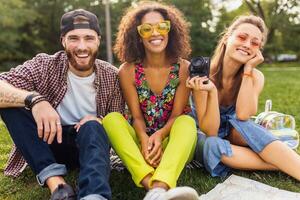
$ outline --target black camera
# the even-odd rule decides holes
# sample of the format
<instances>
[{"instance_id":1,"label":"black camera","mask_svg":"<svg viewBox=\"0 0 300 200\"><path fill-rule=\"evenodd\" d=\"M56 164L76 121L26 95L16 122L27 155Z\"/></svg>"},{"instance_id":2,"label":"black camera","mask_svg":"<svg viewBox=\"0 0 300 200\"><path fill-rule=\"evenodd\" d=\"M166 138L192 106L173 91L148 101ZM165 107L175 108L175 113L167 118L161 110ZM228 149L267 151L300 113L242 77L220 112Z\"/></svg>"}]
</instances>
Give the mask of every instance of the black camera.
<instances>
[{"instance_id":1,"label":"black camera","mask_svg":"<svg viewBox=\"0 0 300 200\"><path fill-rule=\"evenodd\" d=\"M190 62L189 68L189 72L190 78L197 76L201 77L206 76L209 78L210 66L210 58L208 57L204 57L200 56L198 57L192 58ZM203 82L206 84L209 82Z\"/></svg>"},{"instance_id":2,"label":"black camera","mask_svg":"<svg viewBox=\"0 0 300 200\"><path fill-rule=\"evenodd\" d=\"M189 67L189 73L191 78L197 76L201 77L205 76L209 77L210 65L210 58L208 57L203 57L199 56L201 57L196 57L191 59Z\"/></svg>"}]
</instances>

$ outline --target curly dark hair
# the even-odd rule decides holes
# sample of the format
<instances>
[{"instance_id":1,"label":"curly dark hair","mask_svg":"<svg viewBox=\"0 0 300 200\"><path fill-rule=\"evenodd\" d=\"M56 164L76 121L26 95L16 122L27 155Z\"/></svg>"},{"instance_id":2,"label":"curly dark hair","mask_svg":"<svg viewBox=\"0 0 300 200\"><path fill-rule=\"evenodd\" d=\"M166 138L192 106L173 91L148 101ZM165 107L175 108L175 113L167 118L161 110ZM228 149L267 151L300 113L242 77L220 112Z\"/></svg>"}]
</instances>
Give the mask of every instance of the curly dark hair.
<instances>
[{"instance_id":1,"label":"curly dark hair","mask_svg":"<svg viewBox=\"0 0 300 200\"><path fill-rule=\"evenodd\" d=\"M170 20L171 24L171 28L169 33L169 40L166 49L166 54L169 59L177 61L179 58L183 58L187 59L191 52L190 40L189 31L190 24L185 20L182 13L178 9L173 6L167 5L161 3L150 1L142 1L134 6L130 7L122 18L119 26L119 30L117 34L116 43L114 47L114 51L118 57L121 62L126 62L130 63L135 62L141 62L145 56L145 52L143 44L140 41L140 37L138 33L137 28L141 23L143 16L150 12L157 12L161 14L165 20Z\"/></svg>"}]
</instances>

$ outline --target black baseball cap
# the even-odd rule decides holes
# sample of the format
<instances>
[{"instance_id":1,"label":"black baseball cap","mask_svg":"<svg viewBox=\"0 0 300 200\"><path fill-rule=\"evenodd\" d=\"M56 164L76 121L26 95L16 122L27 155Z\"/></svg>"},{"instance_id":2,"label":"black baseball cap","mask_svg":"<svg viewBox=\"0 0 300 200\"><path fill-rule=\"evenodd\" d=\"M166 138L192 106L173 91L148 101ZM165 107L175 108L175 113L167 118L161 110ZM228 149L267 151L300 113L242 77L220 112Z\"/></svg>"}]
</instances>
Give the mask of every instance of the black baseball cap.
<instances>
[{"instance_id":1,"label":"black baseball cap","mask_svg":"<svg viewBox=\"0 0 300 200\"><path fill-rule=\"evenodd\" d=\"M64 14L61 19L60 32L61 30L61 36L63 36L68 32L75 29L91 29L97 32L98 35L100 35L100 29L98 19L96 15L90 12L83 9L77 9L72 11L71 11ZM87 18L87 23L86 21L82 23L74 23L74 19L78 16L85 16L83 17Z\"/></svg>"}]
</instances>

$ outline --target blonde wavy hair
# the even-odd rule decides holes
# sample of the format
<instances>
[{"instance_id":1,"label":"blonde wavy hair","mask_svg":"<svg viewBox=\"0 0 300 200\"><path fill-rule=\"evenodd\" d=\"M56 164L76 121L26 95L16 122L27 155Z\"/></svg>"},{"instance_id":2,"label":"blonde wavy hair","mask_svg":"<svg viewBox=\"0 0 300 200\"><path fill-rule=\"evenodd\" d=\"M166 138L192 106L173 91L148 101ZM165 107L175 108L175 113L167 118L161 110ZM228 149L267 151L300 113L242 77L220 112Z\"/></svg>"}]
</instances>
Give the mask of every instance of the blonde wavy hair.
<instances>
[{"instance_id":1,"label":"blonde wavy hair","mask_svg":"<svg viewBox=\"0 0 300 200\"><path fill-rule=\"evenodd\" d=\"M267 40L268 30L263 19L257 16L251 15L243 15L235 18L230 26L223 31L220 35L221 37L216 48L215 47L214 53L212 57L211 64L212 68L216 70L212 72L212 73L214 77L216 87L219 89L223 88L222 81L223 75L222 77L223 67L223 62L226 49L226 41L239 26L246 23L251 24L255 26L261 31L262 35L262 43L261 48L264 46ZM235 97L237 97L238 92L241 82L241 74L243 70L243 68L241 67L235 78L235 82L233 90L234 94L235 92Z\"/></svg>"}]
</instances>

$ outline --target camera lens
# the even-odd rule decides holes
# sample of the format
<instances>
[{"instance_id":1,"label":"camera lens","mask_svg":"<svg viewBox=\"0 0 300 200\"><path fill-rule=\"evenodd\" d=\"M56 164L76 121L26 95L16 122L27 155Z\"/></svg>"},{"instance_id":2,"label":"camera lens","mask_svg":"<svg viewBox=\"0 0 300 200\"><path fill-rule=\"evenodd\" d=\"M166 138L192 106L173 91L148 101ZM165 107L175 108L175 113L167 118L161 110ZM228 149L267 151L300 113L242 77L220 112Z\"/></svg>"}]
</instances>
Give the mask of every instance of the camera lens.
<instances>
[{"instance_id":1,"label":"camera lens","mask_svg":"<svg viewBox=\"0 0 300 200\"><path fill-rule=\"evenodd\" d=\"M202 77L205 76L209 77L210 61L211 60L207 57L204 57L200 56L198 57L192 58L191 61L189 68L189 74L191 78L195 77L196 76Z\"/></svg>"},{"instance_id":2,"label":"camera lens","mask_svg":"<svg viewBox=\"0 0 300 200\"><path fill-rule=\"evenodd\" d=\"M202 66L203 60L203 58L201 57L197 57L199 58L196 58L192 60L192 64L195 66Z\"/></svg>"}]
</instances>

